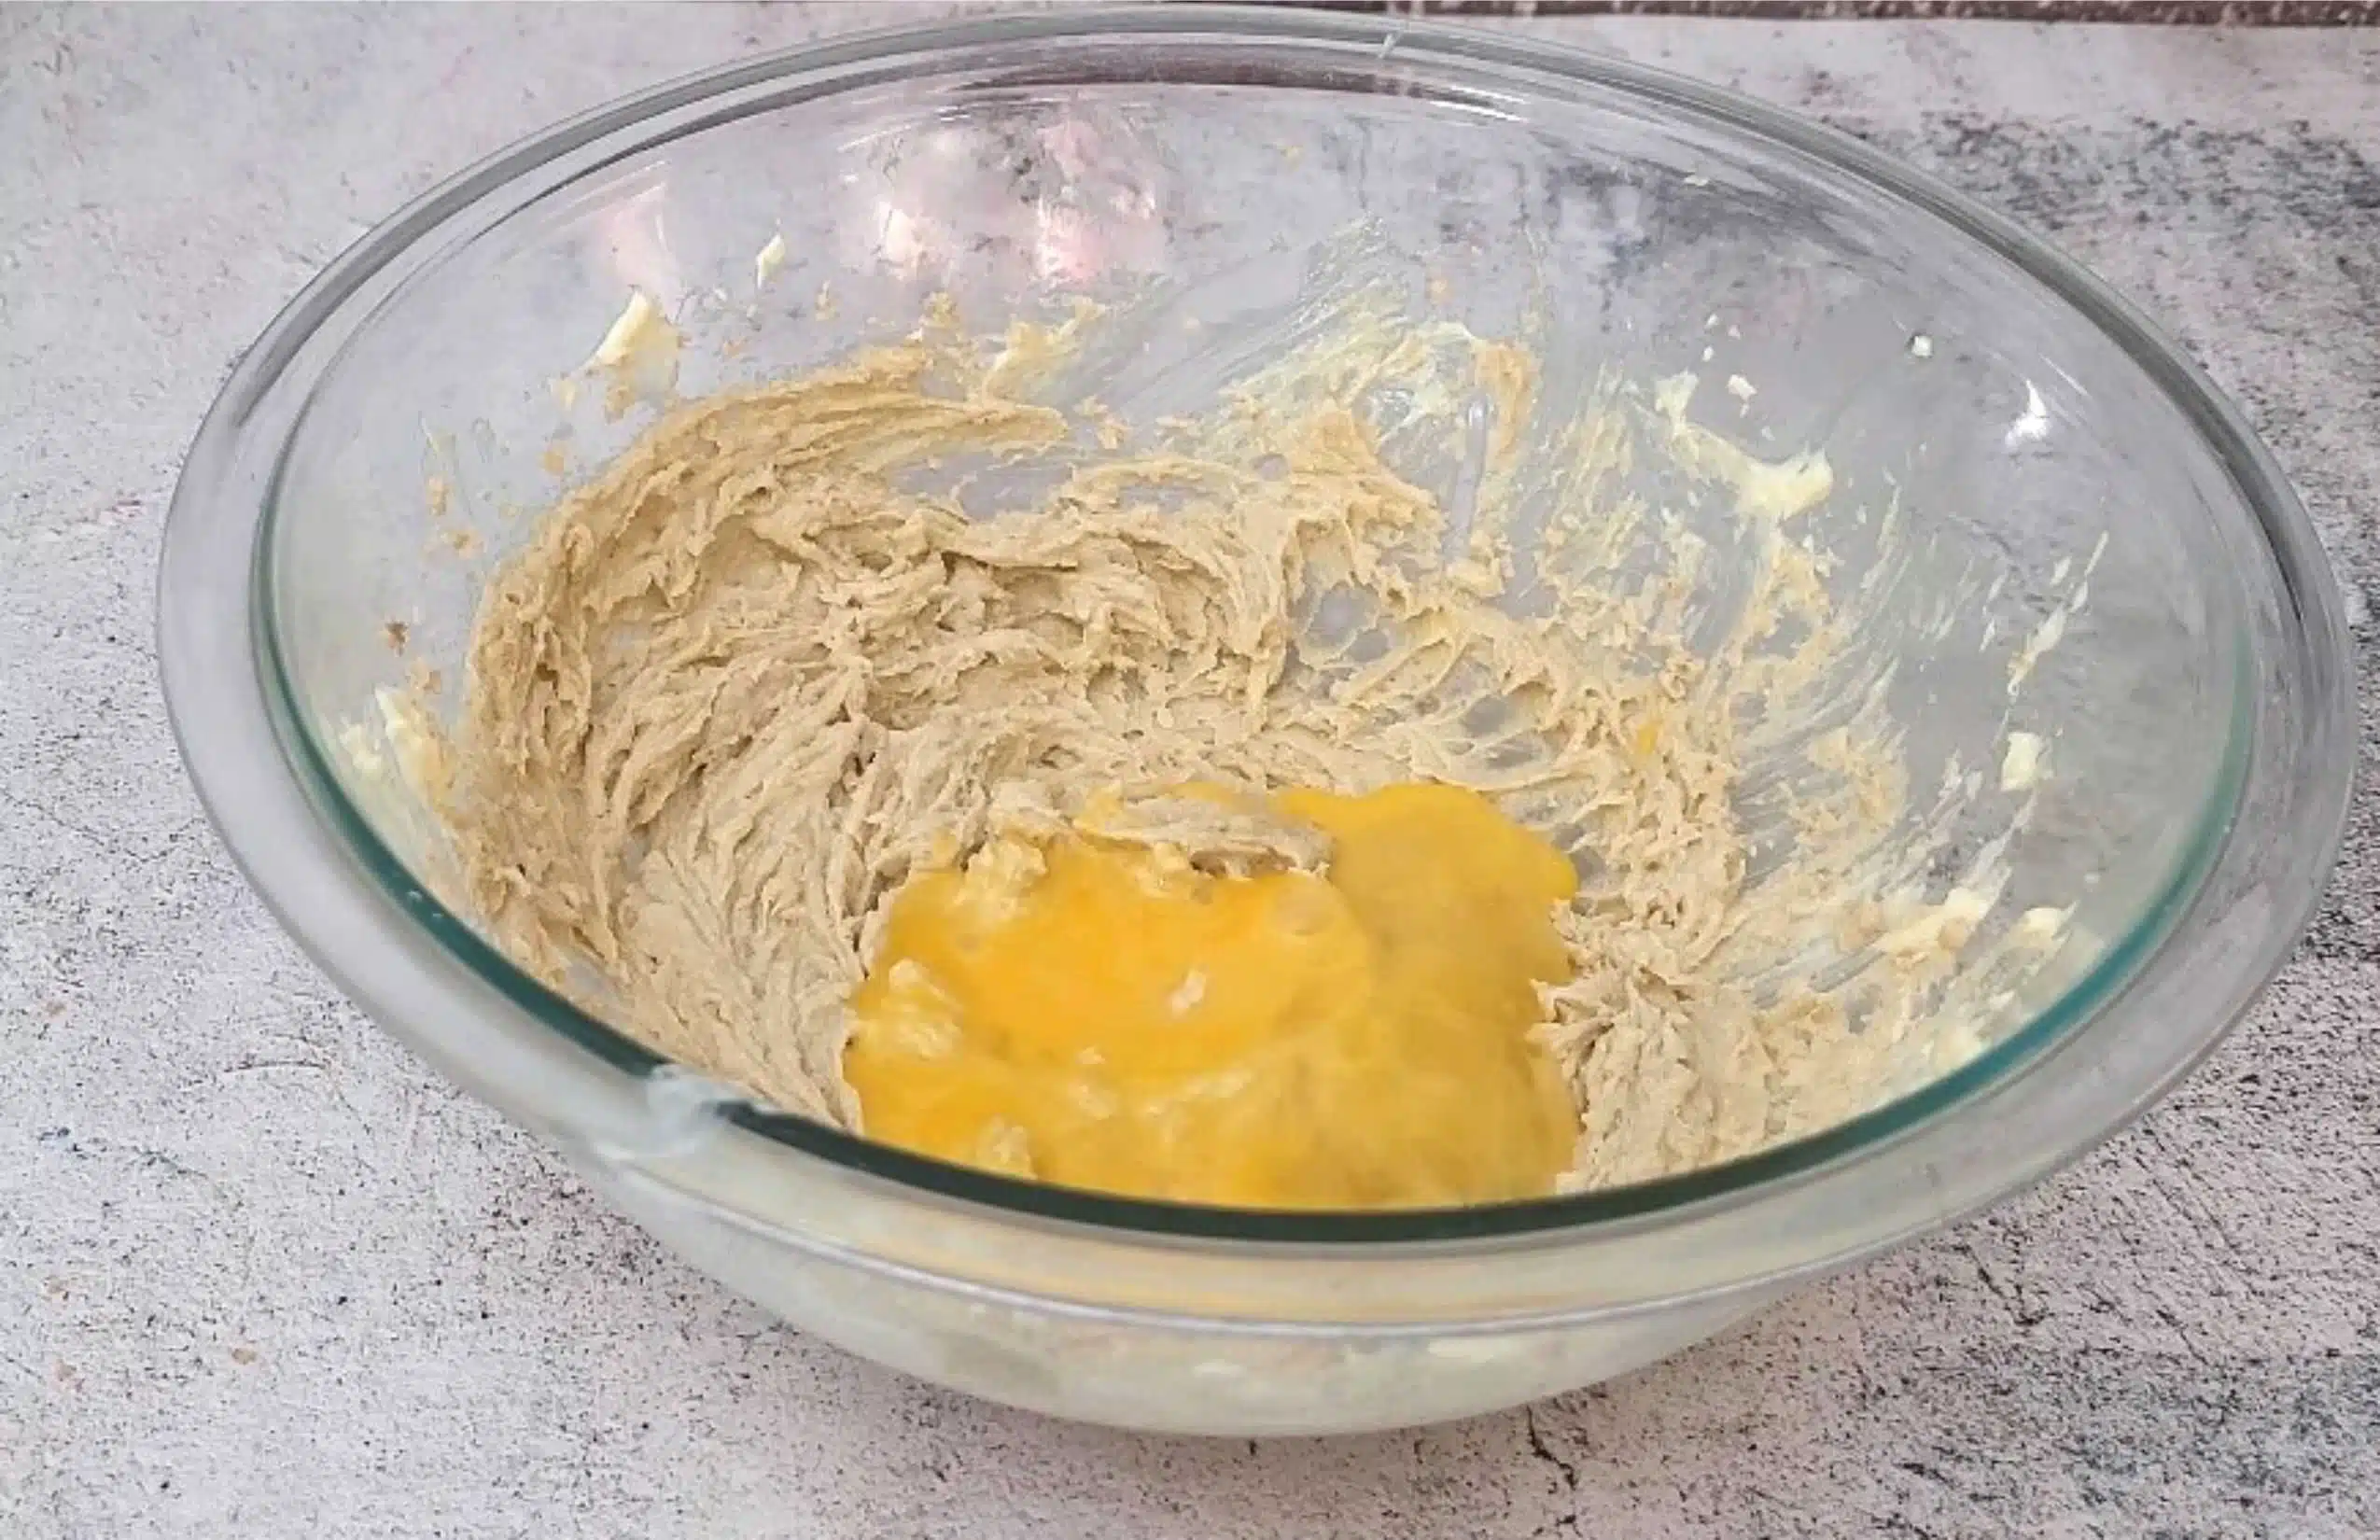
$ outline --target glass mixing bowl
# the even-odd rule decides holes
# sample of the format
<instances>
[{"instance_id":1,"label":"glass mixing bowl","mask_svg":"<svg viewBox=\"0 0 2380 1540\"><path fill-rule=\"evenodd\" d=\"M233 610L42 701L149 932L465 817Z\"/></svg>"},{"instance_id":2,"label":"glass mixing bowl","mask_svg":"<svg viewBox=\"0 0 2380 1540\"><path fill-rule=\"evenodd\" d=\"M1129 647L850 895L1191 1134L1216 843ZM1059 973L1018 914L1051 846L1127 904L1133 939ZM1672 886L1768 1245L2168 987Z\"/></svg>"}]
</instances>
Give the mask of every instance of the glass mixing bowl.
<instances>
[{"instance_id":1,"label":"glass mixing bowl","mask_svg":"<svg viewBox=\"0 0 2380 1540\"><path fill-rule=\"evenodd\" d=\"M1118 1425L1236 1433L1305 1433L1416 1423L1490 1409L1619 1373L1718 1330L1793 1286L2036 1182L2140 1113L2235 1020L2300 934L2336 850L2351 764L2345 641L2333 580L2300 507L2237 413L2172 344L2069 259L1945 189L1838 134L1662 74L1554 48L1379 19L1194 8L1013 17L855 39L726 66L575 119L469 170L385 222L305 289L242 360L189 453L168 527L160 596L164 683L189 768L229 847L291 932L363 1008L454 1079L553 1141L602 1194L704 1270L796 1324L875 1360L1001 1401ZM1838 492L1810 518L1845 591L1873 565L1872 511L1895 504L1910 539L1875 637L1914 785L1992 767L2015 720L2049 740L2053 772L2021 827L1986 790L1938 852L1945 862L2002 838L2010 894L1997 911L2072 905L2065 943L1971 1042L1927 1044L1849 1121L1729 1164L1631 1186L1458 1211L1295 1215L1173 1207L1032 1185L904 1154L739 1099L656 1057L513 966L437 896L438 824L365 763L390 749L374 700L423 664L457 677L480 586L554 492L543 457L561 422L577 468L618 451L649 416L558 405L551 382L580 367L634 286L687 327L679 385L689 395L813 364L910 325L935 291L976 315L1056 314L1069 296L1133 290L1209 339L1169 354L1151 332L1119 409L1157 413L1196 393L1203 359L1274 347L1315 258L1359 226L1386 261L1484 336L1534 318L1552 394L1593 376L1705 378L1691 411L1743 443L1824 448ZM1714 499L1645 453L1630 487L1724 542Z\"/></svg>"}]
</instances>

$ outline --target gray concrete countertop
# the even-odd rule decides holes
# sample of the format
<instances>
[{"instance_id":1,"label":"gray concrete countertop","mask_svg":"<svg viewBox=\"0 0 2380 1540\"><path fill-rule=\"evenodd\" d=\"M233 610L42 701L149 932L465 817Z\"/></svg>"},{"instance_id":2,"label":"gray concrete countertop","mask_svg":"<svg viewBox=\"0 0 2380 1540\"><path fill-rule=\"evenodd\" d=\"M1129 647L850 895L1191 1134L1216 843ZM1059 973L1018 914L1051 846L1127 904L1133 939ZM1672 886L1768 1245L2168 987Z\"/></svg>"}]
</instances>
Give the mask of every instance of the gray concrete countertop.
<instances>
[{"instance_id":1,"label":"gray concrete countertop","mask_svg":"<svg viewBox=\"0 0 2380 1540\"><path fill-rule=\"evenodd\" d=\"M2375 1536L2380 1519L2380 802L2362 801L2341 878L2312 935L2242 1029L2173 1100L2061 1179L1990 1215L1803 1294L1724 1339L1618 1382L1519 1413L1406 1435L1280 1446L1150 1440L1056 1424L920 1387L770 1323L596 1206L553 1156L445 1085L343 1003L281 935L218 850L179 771L156 688L149 614L160 529L181 451L236 354L324 260L402 201L511 138L629 89L724 58L866 21L866 7L227 8L0 9L0 1534L23 1540L225 1536ZM2380 33L1630 20L1515 23L1720 81L1858 132L2047 231L2160 315L2236 394L2302 488L2346 581L2359 637L2380 561ZM2364 755L2380 747L2367 676Z\"/></svg>"}]
</instances>

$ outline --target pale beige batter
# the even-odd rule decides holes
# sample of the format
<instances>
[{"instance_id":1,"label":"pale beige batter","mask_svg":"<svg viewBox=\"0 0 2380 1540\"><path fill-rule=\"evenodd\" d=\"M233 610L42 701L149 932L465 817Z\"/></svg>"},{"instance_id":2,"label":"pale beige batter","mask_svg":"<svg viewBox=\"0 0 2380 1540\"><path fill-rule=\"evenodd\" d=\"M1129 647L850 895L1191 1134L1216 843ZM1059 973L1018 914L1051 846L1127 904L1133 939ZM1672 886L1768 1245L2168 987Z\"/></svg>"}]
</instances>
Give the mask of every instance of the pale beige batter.
<instances>
[{"instance_id":1,"label":"pale beige batter","mask_svg":"<svg viewBox=\"0 0 2380 1540\"><path fill-rule=\"evenodd\" d=\"M1125 793L1110 822L1207 861L1318 861L1311 830L1255 827L1154 791L1189 781L1358 790L1432 777L1474 786L1576 857L1585 883L1559 920L1575 976L1545 995L1546 1027L1582 1113L1575 1186L1624 1182L1713 1163L1837 1119L1891 1089L1892 1060L1994 898L1988 884L1929 903L1906 879L1924 859L1888 728L1870 699L1792 755L1798 779L1779 793L1797 843L1756 880L1742 811L1746 734L1778 740L1777 712L1820 701L1845 635L1790 524L1832 490L1823 456L1763 461L1689 422L1690 381L1640 407L1616 388L1575 422L1539 422L1527 352L1355 304L1295 356L1241 380L1213 414L1127 449L1119 422L1096 405L1031 399L1089 317L977 346L940 327L820 373L678 408L551 513L488 588L470 655L468 695L428 796L448 828L470 903L505 947L664 1053L805 1113L856 1127L859 1109L840 1072L848 996L864 975L890 893L929 864L1000 861L1008 835L1053 829L1102 789ZM1715 645L1695 599L1701 544L1610 491L1630 455L1663 453L1735 506L1756 567ZM1484 400L1495 416L1467 529L1383 458L1399 445L1453 441L1464 406ZM1054 487L984 518L924 486L958 469L1049 468ZM1523 489L1555 509L1534 561L1517 564L1510 528ZM1650 577L1618 580L1623 555L1653 549L1668 558ZM1825 994L1801 982L1833 969L1848 980Z\"/></svg>"}]
</instances>

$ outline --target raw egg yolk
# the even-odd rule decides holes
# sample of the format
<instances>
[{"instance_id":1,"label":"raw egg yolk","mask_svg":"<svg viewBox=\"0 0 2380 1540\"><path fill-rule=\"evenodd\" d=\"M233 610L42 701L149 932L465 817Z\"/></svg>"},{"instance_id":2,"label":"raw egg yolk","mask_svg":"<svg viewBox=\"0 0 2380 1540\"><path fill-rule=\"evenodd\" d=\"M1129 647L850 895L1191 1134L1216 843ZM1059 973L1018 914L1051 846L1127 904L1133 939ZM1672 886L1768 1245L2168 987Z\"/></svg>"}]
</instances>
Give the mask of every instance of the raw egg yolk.
<instances>
[{"instance_id":1,"label":"raw egg yolk","mask_svg":"<svg viewBox=\"0 0 2380 1540\"><path fill-rule=\"evenodd\" d=\"M1466 1204L1546 1195L1572 1157L1578 1119L1558 1068L1530 1031L1543 1016L1535 987L1570 976L1552 914L1576 889L1563 855L1464 788L1410 783L1355 797L1300 789L1277 795L1273 807L1332 836L1326 871L1215 875L1193 868L1177 851L1070 833L1043 842L995 840L960 870L918 874L896 894L878 957L852 1001L855 1026L843 1063L871 1138L948 1159L1079 1188L1233 1207L1351 1209Z\"/></svg>"}]
</instances>

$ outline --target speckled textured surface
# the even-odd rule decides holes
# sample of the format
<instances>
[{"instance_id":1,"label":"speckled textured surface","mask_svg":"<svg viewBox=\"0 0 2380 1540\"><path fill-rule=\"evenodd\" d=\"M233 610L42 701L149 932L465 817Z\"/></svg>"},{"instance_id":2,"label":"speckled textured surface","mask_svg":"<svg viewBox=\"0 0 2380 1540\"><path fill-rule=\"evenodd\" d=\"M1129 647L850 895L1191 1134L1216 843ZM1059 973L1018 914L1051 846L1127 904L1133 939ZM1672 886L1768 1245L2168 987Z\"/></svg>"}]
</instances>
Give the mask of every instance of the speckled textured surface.
<instances>
[{"instance_id":1,"label":"speckled textured surface","mask_svg":"<svg viewBox=\"0 0 2380 1540\"><path fill-rule=\"evenodd\" d=\"M312 7L0 10L0 1534L35 1540L168 1536L1611 1535L1616 1536L2373 1536L2380 1520L2380 803L2359 805L2344 873L2312 936L2245 1027L2170 1103L2062 1179L1994 1214L1792 1299L1733 1336L1620 1382L1517 1414L1404 1436L1258 1447L1138 1439L1015 1415L915 1385L772 1325L595 1205L553 1157L448 1088L356 1015L282 938L216 847L178 771L153 679L148 586L178 454L236 353L321 261L406 197L510 138L640 83L855 21L861 7L532 10L489 7L366 11ZM2360 638L2379 566L2380 34L1630 20L1519 23L1736 85L1870 136L2051 232L2164 319L2239 396L2304 493L2346 580Z\"/></svg>"}]
</instances>

